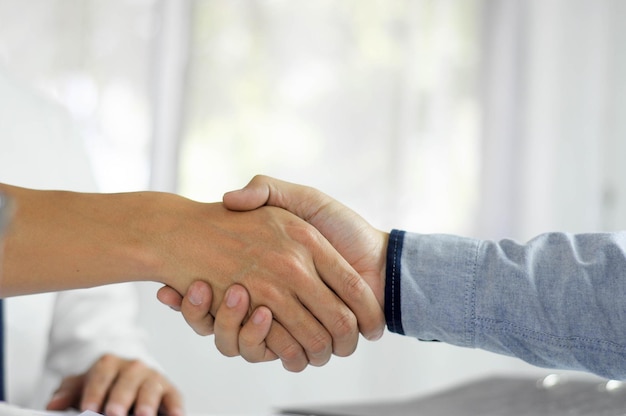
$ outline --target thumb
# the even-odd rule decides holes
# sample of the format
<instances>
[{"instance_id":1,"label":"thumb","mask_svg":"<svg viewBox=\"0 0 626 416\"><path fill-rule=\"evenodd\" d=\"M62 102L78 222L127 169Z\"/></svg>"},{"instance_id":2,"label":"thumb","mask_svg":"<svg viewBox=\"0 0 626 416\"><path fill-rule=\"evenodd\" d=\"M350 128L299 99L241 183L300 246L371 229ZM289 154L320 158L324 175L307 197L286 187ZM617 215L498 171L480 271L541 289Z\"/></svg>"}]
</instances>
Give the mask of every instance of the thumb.
<instances>
[{"instance_id":1,"label":"thumb","mask_svg":"<svg viewBox=\"0 0 626 416\"><path fill-rule=\"evenodd\" d=\"M223 197L223 202L227 209L239 211L253 210L265 205L277 207L287 210L304 220L308 222L325 206L333 201L324 194L313 188L284 181L262 175L256 175L243 189L226 193Z\"/></svg>"},{"instance_id":2,"label":"thumb","mask_svg":"<svg viewBox=\"0 0 626 416\"><path fill-rule=\"evenodd\" d=\"M223 202L226 208L235 211L247 211L256 209L268 203L270 196L270 187L269 182L272 178L256 175L243 189L227 192L223 197Z\"/></svg>"},{"instance_id":3,"label":"thumb","mask_svg":"<svg viewBox=\"0 0 626 416\"><path fill-rule=\"evenodd\" d=\"M163 286L158 290L157 295L157 299L163 304L167 306L176 311L180 311L183 299L183 296L181 295L174 289L169 286Z\"/></svg>"}]
</instances>

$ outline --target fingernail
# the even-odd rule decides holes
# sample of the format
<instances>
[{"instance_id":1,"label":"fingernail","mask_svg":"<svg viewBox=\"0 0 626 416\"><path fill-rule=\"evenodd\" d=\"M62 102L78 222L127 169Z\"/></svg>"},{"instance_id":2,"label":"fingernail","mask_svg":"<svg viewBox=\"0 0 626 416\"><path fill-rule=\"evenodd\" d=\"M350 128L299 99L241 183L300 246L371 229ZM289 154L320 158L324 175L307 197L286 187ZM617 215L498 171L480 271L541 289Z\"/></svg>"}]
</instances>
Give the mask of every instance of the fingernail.
<instances>
[{"instance_id":1,"label":"fingernail","mask_svg":"<svg viewBox=\"0 0 626 416\"><path fill-rule=\"evenodd\" d=\"M195 306L198 306L202 304L203 298L202 294L197 290L195 290L191 288L188 294L188 298L190 303Z\"/></svg>"},{"instance_id":2,"label":"fingernail","mask_svg":"<svg viewBox=\"0 0 626 416\"><path fill-rule=\"evenodd\" d=\"M122 405L114 403L111 403L106 405L105 411L105 415L108 416L124 416L126 415L126 411Z\"/></svg>"},{"instance_id":3,"label":"fingernail","mask_svg":"<svg viewBox=\"0 0 626 416\"><path fill-rule=\"evenodd\" d=\"M173 409L170 409L167 414L170 416L184 416L185 413L183 409L181 408L177 408Z\"/></svg>"},{"instance_id":4,"label":"fingernail","mask_svg":"<svg viewBox=\"0 0 626 416\"><path fill-rule=\"evenodd\" d=\"M152 407L145 405L140 405L135 408L134 413L135 416L150 416L155 414L156 413Z\"/></svg>"},{"instance_id":5,"label":"fingernail","mask_svg":"<svg viewBox=\"0 0 626 416\"><path fill-rule=\"evenodd\" d=\"M254 312L252 318L252 322L257 325L258 325L262 324L265 320L265 315L258 310Z\"/></svg>"},{"instance_id":6,"label":"fingernail","mask_svg":"<svg viewBox=\"0 0 626 416\"><path fill-rule=\"evenodd\" d=\"M368 337L366 338L370 341L376 341L383 337L384 331L384 329L380 331L372 334Z\"/></svg>"},{"instance_id":7,"label":"fingernail","mask_svg":"<svg viewBox=\"0 0 626 416\"><path fill-rule=\"evenodd\" d=\"M87 403L82 406L82 410L84 411L88 411L97 412L100 410L98 405L95 403Z\"/></svg>"},{"instance_id":8,"label":"fingernail","mask_svg":"<svg viewBox=\"0 0 626 416\"><path fill-rule=\"evenodd\" d=\"M235 291L231 289L229 289L227 294L226 297L226 304L229 308L233 308L239 304L241 298L240 294Z\"/></svg>"}]
</instances>

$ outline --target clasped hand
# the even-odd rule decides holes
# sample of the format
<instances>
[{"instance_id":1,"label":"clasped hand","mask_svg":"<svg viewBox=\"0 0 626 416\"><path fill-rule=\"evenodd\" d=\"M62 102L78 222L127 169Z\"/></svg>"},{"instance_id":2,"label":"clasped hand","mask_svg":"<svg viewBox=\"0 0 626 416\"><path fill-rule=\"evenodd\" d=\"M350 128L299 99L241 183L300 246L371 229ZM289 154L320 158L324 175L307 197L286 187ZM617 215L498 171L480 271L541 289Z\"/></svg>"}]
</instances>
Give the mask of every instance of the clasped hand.
<instances>
[{"instance_id":1,"label":"clasped hand","mask_svg":"<svg viewBox=\"0 0 626 416\"><path fill-rule=\"evenodd\" d=\"M280 358L285 368L291 371L300 371L309 364L318 366L326 363L332 354L343 356L351 354L356 347L359 330L368 339L379 339L384 329L383 301L384 294L385 255L388 234L374 229L356 213L317 190L258 175L244 189L226 194L223 205L233 211L223 211L224 224L236 221L237 226L220 231L224 239L222 258L236 257L240 263L250 262L250 266L241 268L231 280L237 283L228 287L196 281L185 289L171 284L158 292L159 300L182 313L187 322L199 335L215 334L216 347L226 356L240 355L252 363ZM227 275L235 271L225 266L222 270ZM249 237L245 243L240 242L244 235ZM232 240L234 232L236 245Z\"/></svg>"}]
</instances>

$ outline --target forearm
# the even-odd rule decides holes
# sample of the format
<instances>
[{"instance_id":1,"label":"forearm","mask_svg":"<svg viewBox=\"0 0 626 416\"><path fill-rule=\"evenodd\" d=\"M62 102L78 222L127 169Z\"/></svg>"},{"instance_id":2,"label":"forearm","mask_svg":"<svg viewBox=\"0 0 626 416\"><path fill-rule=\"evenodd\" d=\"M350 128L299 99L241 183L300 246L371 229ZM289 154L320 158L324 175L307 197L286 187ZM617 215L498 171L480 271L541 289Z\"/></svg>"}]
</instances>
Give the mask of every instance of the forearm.
<instances>
[{"instance_id":1,"label":"forearm","mask_svg":"<svg viewBox=\"0 0 626 416\"><path fill-rule=\"evenodd\" d=\"M623 324L626 313L623 300L626 296L626 235L622 233L575 235L554 233L543 235L523 245L506 240L500 242L482 241L451 236L407 234L404 238L400 265L402 277L394 283L396 290L401 285L399 322L404 333L422 339L434 339L462 346L479 348L515 356L539 366L584 370L612 378L626 378L626 328Z\"/></svg>"},{"instance_id":2,"label":"forearm","mask_svg":"<svg viewBox=\"0 0 626 416\"><path fill-rule=\"evenodd\" d=\"M149 280L158 280L159 263L149 237L149 212L156 195L151 193L105 194L91 194L57 191L43 191L0 185L0 189L12 197L16 207L10 228L5 236L5 245L0 293L3 297L25 294L95 286L126 281Z\"/></svg>"}]
</instances>

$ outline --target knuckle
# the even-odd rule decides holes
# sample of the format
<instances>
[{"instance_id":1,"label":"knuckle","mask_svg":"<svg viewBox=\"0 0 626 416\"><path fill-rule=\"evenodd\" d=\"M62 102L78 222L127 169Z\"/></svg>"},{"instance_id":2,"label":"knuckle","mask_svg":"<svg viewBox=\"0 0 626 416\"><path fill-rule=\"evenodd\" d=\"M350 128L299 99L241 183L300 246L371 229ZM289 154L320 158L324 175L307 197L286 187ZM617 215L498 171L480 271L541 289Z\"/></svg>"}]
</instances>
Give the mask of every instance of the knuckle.
<instances>
[{"instance_id":1,"label":"knuckle","mask_svg":"<svg viewBox=\"0 0 626 416\"><path fill-rule=\"evenodd\" d=\"M365 293L366 289L366 284L358 273L351 271L346 271L343 280L342 278L344 290L345 295L352 301L357 301L361 300Z\"/></svg>"},{"instance_id":2,"label":"knuckle","mask_svg":"<svg viewBox=\"0 0 626 416\"><path fill-rule=\"evenodd\" d=\"M294 224L291 228L291 232L294 239L308 247L315 247L320 245L321 235L317 229L311 225L301 220Z\"/></svg>"},{"instance_id":3,"label":"knuckle","mask_svg":"<svg viewBox=\"0 0 626 416\"><path fill-rule=\"evenodd\" d=\"M239 351L235 348L228 344L220 342L216 337L215 344L215 345L219 352L223 355L227 357L235 357L239 355Z\"/></svg>"},{"instance_id":4,"label":"knuckle","mask_svg":"<svg viewBox=\"0 0 626 416\"><path fill-rule=\"evenodd\" d=\"M242 353L242 356L247 362L252 363L259 363L263 361L263 353L261 353L257 351L247 351L246 353Z\"/></svg>"},{"instance_id":5,"label":"knuckle","mask_svg":"<svg viewBox=\"0 0 626 416\"><path fill-rule=\"evenodd\" d=\"M261 174L257 174L252 178L253 179L249 182L255 184L259 184L267 182L269 178L268 176Z\"/></svg>"},{"instance_id":6,"label":"knuckle","mask_svg":"<svg viewBox=\"0 0 626 416\"><path fill-rule=\"evenodd\" d=\"M142 361L137 359L132 359L134 360L130 360L127 364L127 370L130 372L136 373L146 371L148 368L146 364Z\"/></svg>"},{"instance_id":7,"label":"knuckle","mask_svg":"<svg viewBox=\"0 0 626 416\"><path fill-rule=\"evenodd\" d=\"M313 336L308 343L306 347L307 352L311 354L316 357L326 354L329 354L332 349L332 339L330 335L325 331L320 331Z\"/></svg>"},{"instance_id":8,"label":"knuckle","mask_svg":"<svg viewBox=\"0 0 626 416\"><path fill-rule=\"evenodd\" d=\"M115 371L119 366L119 358L112 354L107 353L98 358L94 364L93 364L88 373L90 379L97 380L102 379L106 379L108 373Z\"/></svg>"},{"instance_id":9,"label":"knuckle","mask_svg":"<svg viewBox=\"0 0 626 416\"><path fill-rule=\"evenodd\" d=\"M303 356L303 352L301 348L297 343L293 342L289 342L281 347L277 354L283 362L291 363L295 363L299 361Z\"/></svg>"},{"instance_id":10,"label":"knuckle","mask_svg":"<svg viewBox=\"0 0 626 416\"><path fill-rule=\"evenodd\" d=\"M288 371L292 372L297 373L302 371L307 367L308 363L306 360L298 361L290 361L282 360L283 367Z\"/></svg>"},{"instance_id":11,"label":"knuckle","mask_svg":"<svg viewBox=\"0 0 626 416\"><path fill-rule=\"evenodd\" d=\"M104 353L97 361L97 365L108 366L114 365L118 362L118 358L114 355L110 353Z\"/></svg>"},{"instance_id":12,"label":"knuckle","mask_svg":"<svg viewBox=\"0 0 626 416\"><path fill-rule=\"evenodd\" d=\"M264 282L260 279L251 281L249 287L251 288L251 292L255 293L255 302L251 302L252 308L258 304L279 304L289 297L289 292L287 288L280 285Z\"/></svg>"},{"instance_id":13,"label":"knuckle","mask_svg":"<svg viewBox=\"0 0 626 416\"><path fill-rule=\"evenodd\" d=\"M242 331L240 334L239 339L240 349L250 351L257 349L262 349L261 345L256 337L251 334L248 334Z\"/></svg>"},{"instance_id":14,"label":"knuckle","mask_svg":"<svg viewBox=\"0 0 626 416\"><path fill-rule=\"evenodd\" d=\"M167 390L166 386L162 377L151 377L146 380L145 384L145 388L150 390L151 393L160 396L162 396Z\"/></svg>"},{"instance_id":15,"label":"knuckle","mask_svg":"<svg viewBox=\"0 0 626 416\"><path fill-rule=\"evenodd\" d=\"M331 333L334 339L342 339L349 338L354 336L358 333L358 329L357 320L353 313L347 308L343 308L338 314L335 319L333 327L331 329Z\"/></svg>"}]
</instances>

